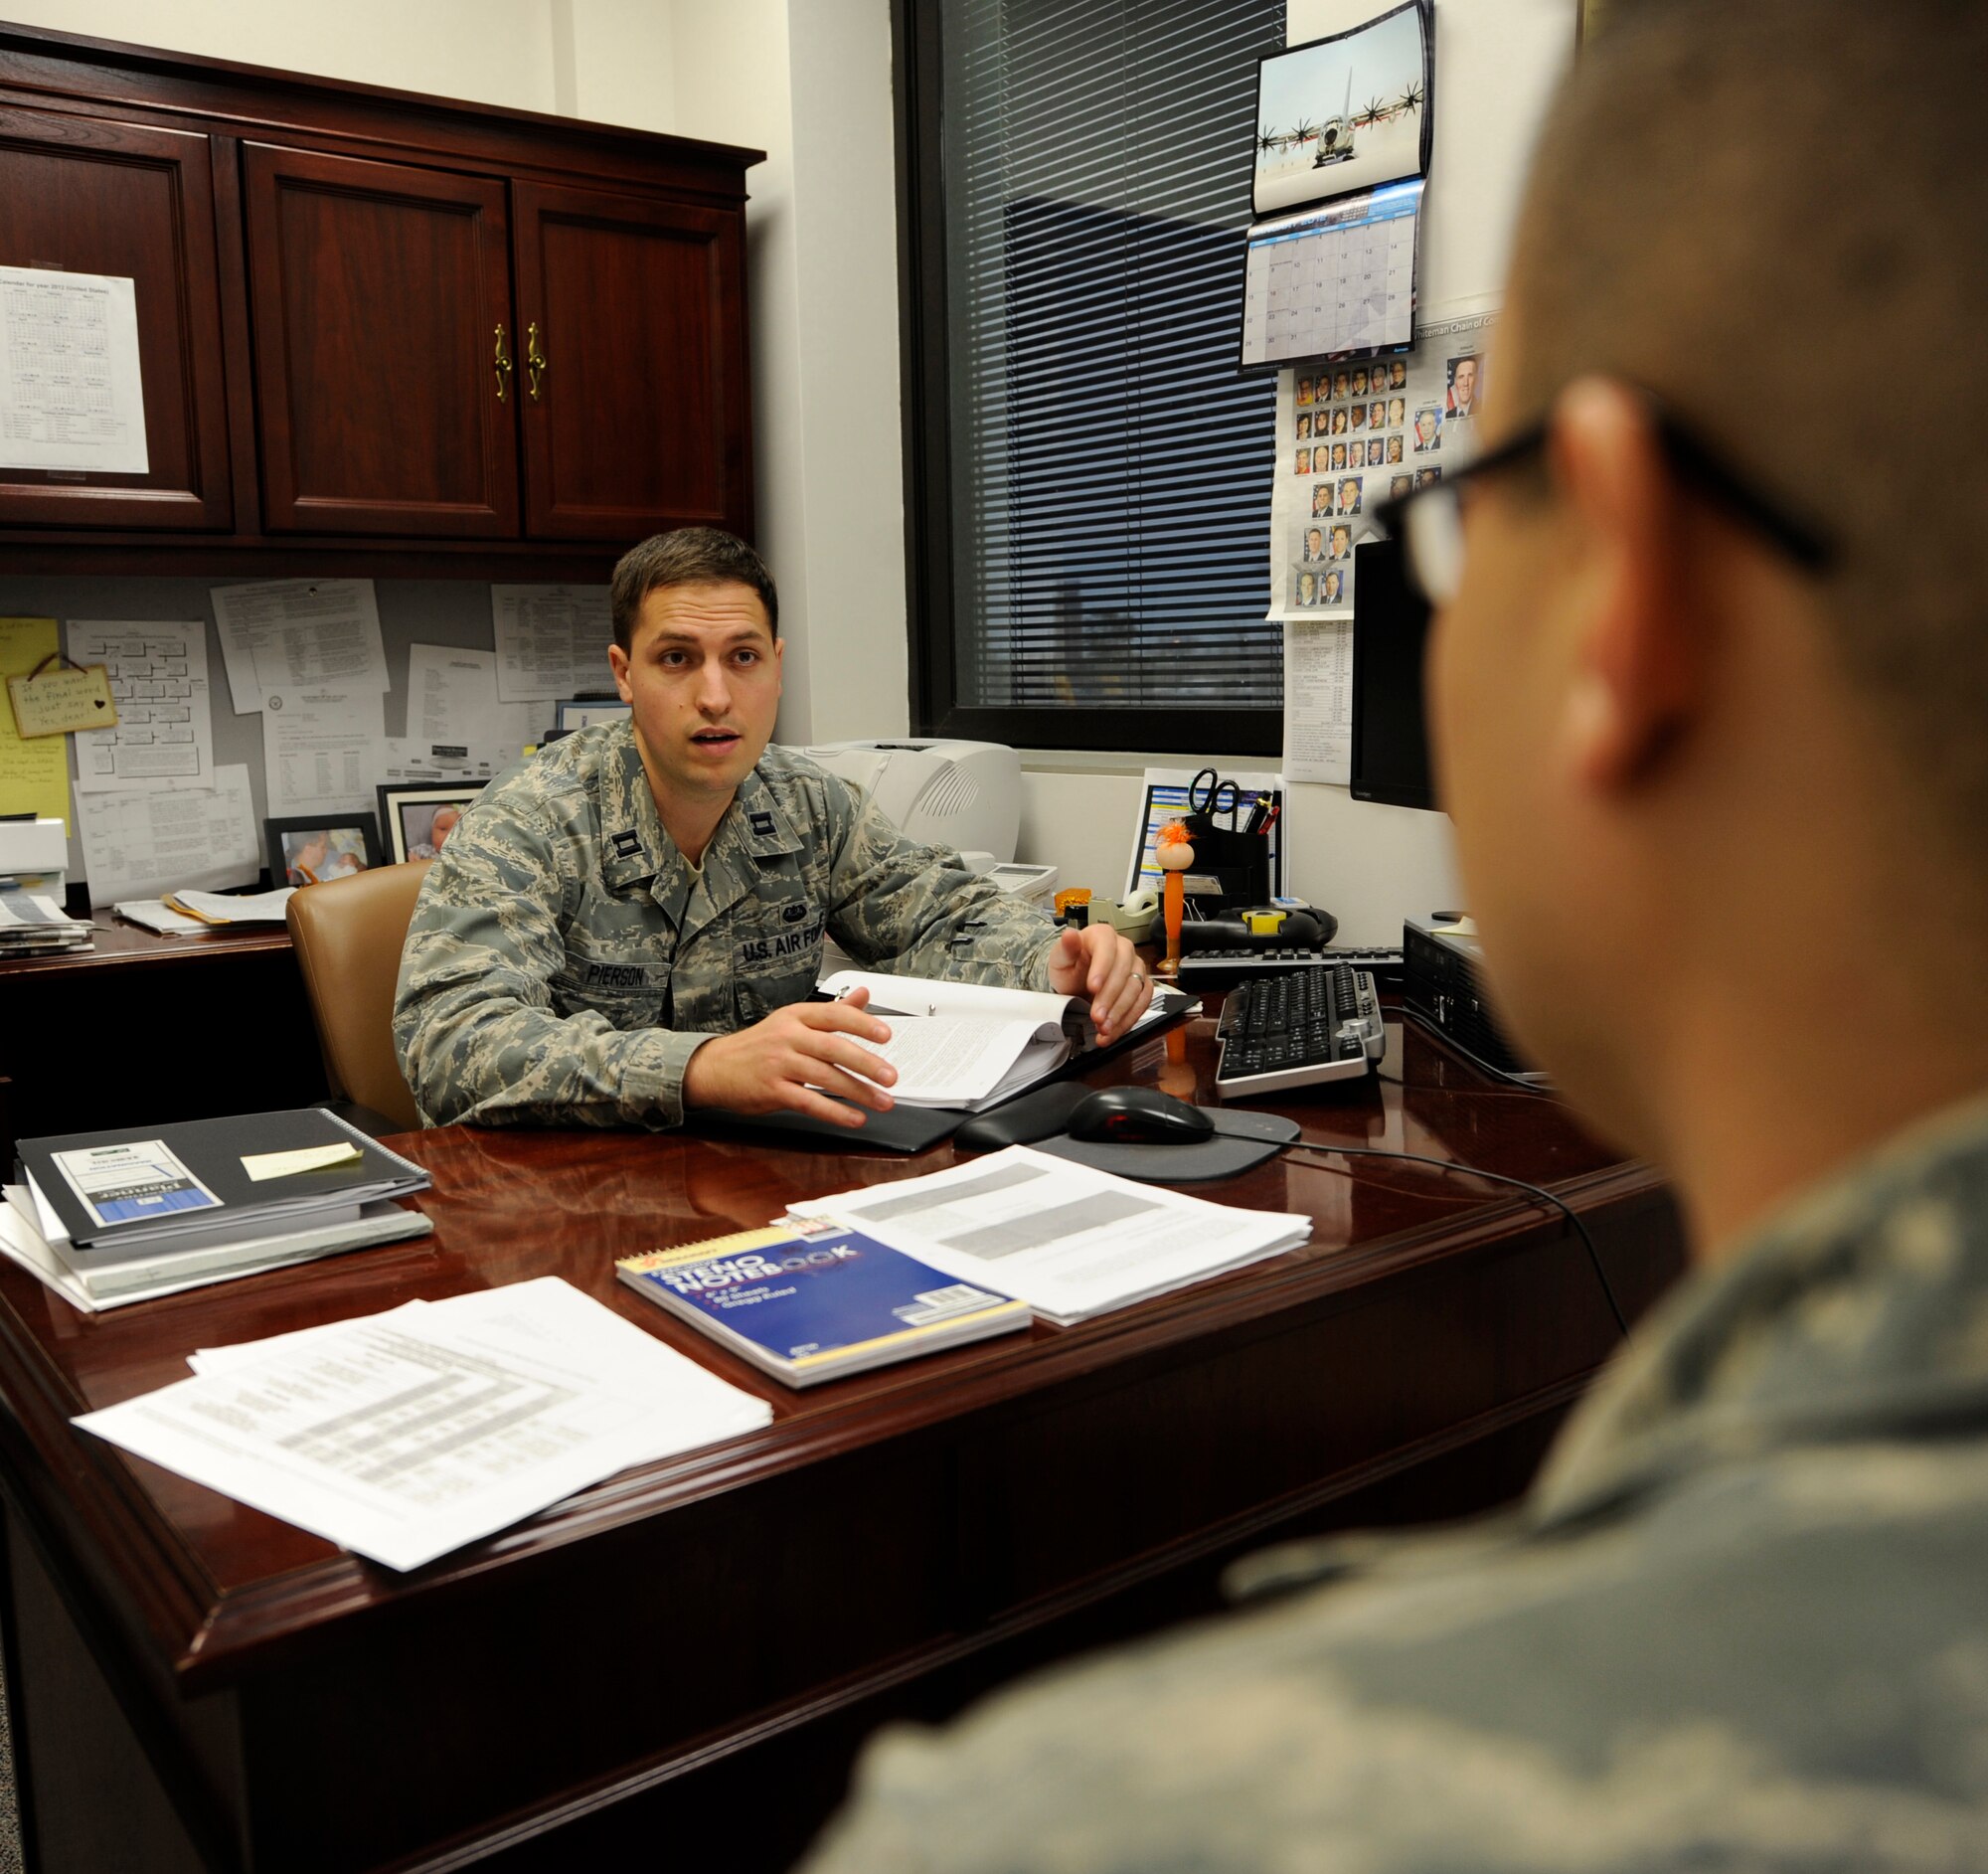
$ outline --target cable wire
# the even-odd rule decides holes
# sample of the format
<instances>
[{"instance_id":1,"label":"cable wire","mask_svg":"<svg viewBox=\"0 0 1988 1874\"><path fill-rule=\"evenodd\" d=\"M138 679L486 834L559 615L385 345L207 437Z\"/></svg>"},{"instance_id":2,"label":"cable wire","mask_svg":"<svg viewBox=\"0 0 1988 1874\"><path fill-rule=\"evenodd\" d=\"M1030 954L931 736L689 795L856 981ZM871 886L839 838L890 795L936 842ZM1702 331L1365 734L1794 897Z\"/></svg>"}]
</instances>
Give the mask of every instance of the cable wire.
<instances>
[{"instance_id":1,"label":"cable wire","mask_svg":"<svg viewBox=\"0 0 1988 1874\"><path fill-rule=\"evenodd\" d=\"M1392 1159L1420 1164L1451 1174L1470 1176L1516 1189L1551 1204L1563 1214L1583 1245L1622 1338L1628 1339L1629 1329L1591 1236L1571 1206L1546 1187L1455 1161L1396 1149L1293 1141L1283 1149L1286 1157L1299 1153ZM1321 1168L1337 1171L1342 1167L1328 1165Z\"/></svg>"}]
</instances>

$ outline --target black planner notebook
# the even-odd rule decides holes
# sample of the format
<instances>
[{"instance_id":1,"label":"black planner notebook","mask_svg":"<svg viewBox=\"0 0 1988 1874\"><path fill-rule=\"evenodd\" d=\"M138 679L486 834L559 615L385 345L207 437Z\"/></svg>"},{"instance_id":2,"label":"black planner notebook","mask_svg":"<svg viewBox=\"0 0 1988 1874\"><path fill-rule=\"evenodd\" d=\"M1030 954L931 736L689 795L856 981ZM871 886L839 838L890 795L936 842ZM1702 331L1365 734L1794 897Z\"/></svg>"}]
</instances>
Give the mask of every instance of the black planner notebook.
<instances>
[{"instance_id":1,"label":"black planner notebook","mask_svg":"<svg viewBox=\"0 0 1988 1874\"><path fill-rule=\"evenodd\" d=\"M426 1189L428 1176L419 1166L384 1147L320 1107L20 1140L17 1171L33 1186L45 1215L52 1214L73 1251L84 1255L121 1255L238 1235L271 1235L357 1213L362 1205ZM251 1175L250 1163L271 1154L324 1150L338 1148L341 1162L260 1179Z\"/></svg>"}]
</instances>

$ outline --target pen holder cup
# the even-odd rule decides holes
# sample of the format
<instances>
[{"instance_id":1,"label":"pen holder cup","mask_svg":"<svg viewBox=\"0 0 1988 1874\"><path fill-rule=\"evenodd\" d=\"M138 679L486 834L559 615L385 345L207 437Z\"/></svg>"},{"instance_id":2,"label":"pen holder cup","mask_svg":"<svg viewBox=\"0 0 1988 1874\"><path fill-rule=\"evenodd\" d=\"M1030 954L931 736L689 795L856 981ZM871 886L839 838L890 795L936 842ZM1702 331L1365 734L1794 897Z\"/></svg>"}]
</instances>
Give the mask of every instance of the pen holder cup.
<instances>
[{"instance_id":1,"label":"pen holder cup","mask_svg":"<svg viewBox=\"0 0 1988 1874\"><path fill-rule=\"evenodd\" d=\"M1189 878L1212 877L1218 883L1218 895L1212 900L1205 894L1194 894L1194 902L1200 910L1267 905L1271 892L1268 836L1249 834L1218 827L1206 815L1190 814L1185 821L1196 857Z\"/></svg>"}]
</instances>

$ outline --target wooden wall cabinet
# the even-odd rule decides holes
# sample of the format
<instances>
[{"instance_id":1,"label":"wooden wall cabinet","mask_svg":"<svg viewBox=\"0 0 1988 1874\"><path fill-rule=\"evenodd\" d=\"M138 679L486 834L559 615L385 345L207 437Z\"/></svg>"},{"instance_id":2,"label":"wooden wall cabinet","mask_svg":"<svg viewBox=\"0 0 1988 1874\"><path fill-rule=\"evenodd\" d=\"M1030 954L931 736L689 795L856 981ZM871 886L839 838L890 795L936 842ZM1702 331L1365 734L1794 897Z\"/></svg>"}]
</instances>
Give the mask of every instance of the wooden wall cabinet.
<instances>
[{"instance_id":1,"label":"wooden wall cabinet","mask_svg":"<svg viewBox=\"0 0 1988 1874\"><path fill-rule=\"evenodd\" d=\"M0 552L23 571L287 571L303 557L328 571L597 579L631 540L668 527L707 523L751 536L750 412L745 281L745 172L760 153L245 68L20 28L0 27L0 263L117 274L136 280L150 473L65 477L0 467Z\"/></svg>"},{"instance_id":2,"label":"wooden wall cabinet","mask_svg":"<svg viewBox=\"0 0 1988 1874\"><path fill-rule=\"evenodd\" d=\"M242 152L264 520L270 532L505 536L518 532L516 429L509 377L490 366L512 327L506 188L500 180L250 143Z\"/></svg>"},{"instance_id":3,"label":"wooden wall cabinet","mask_svg":"<svg viewBox=\"0 0 1988 1874\"><path fill-rule=\"evenodd\" d=\"M564 538L636 538L653 531L664 514L685 523L723 525L723 516L750 508L749 463L746 449L699 446L696 439L744 436L750 426L745 372L731 356L728 335L745 329L743 273L730 252L737 222L718 211L643 197L520 182L513 190L514 271L524 348L520 354L527 534Z\"/></svg>"},{"instance_id":4,"label":"wooden wall cabinet","mask_svg":"<svg viewBox=\"0 0 1988 1874\"><path fill-rule=\"evenodd\" d=\"M131 277L135 283L141 377L145 391L148 473L91 475L0 465L0 522L66 527L225 529L233 522L224 358L221 338L210 140L205 134L126 121L0 106L0 264Z\"/></svg>"}]
</instances>

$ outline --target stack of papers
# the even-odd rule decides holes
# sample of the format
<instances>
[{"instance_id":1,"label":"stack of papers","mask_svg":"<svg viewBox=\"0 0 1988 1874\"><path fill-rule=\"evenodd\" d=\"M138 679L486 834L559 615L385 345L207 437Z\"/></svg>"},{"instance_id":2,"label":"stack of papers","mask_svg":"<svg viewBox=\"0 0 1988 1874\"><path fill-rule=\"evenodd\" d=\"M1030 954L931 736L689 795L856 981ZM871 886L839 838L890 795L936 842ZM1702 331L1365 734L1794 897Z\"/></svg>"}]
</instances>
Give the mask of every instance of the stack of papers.
<instances>
[{"instance_id":1,"label":"stack of papers","mask_svg":"<svg viewBox=\"0 0 1988 1874\"><path fill-rule=\"evenodd\" d=\"M158 1253L105 1259L79 1253L66 1237L48 1238L41 1227L48 1214L29 1185L0 1185L0 1256L19 1265L83 1312L94 1312L341 1253L428 1235L433 1225L423 1214L387 1201L364 1205L352 1219L203 1245L174 1247Z\"/></svg>"},{"instance_id":2,"label":"stack of papers","mask_svg":"<svg viewBox=\"0 0 1988 1874\"><path fill-rule=\"evenodd\" d=\"M69 918L53 898L29 890L12 879L0 879L0 958L56 951L70 951L92 947L92 925Z\"/></svg>"},{"instance_id":3,"label":"stack of papers","mask_svg":"<svg viewBox=\"0 0 1988 1874\"><path fill-rule=\"evenodd\" d=\"M209 891L183 890L168 894L163 903L166 909L188 916L209 927L264 923L284 924L287 904L297 887L284 886L268 892L250 895L233 895Z\"/></svg>"},{"instance_id":4,"label":"stack of papers","mask_svg":"<svg viewBox=\"0 0 1988 1874\"><path fill-rule=\"evenodd\" d=\"M160 935L190 935L202 933L214 927L201 919L173 910L161 900L118 901L113 908L117 917Z\"/></svg>"},{"instance_id":5,"label":"stack of papers","mask_svg":"<svg viewBox=\"0 0 1988 1874\"><path fill-rule=\"evenodd\" d=\"M862 1231L949 1276L1027 1301L1037 1316L1066 1325L1172 1290L1309 1242L1313 1224L1308 1216L1238 1209L1117 1177L1018 1145L949 1170L792 1205L796 1217L826 1219Z\"/></svg>"},{"instance_id":6,"label":"stack of papers","mask_svg":"<svg viewBox=\"0 0 1988 1874\"><path fill-rule=\"evenodd\" d=\"M74 1421L122 1448L398 1570L411 1569L499 1530L620 1470L762 1428L772 1419L770 1404L732 1386L554 1277L192 1355L195 1377Z\"/></svg>"}]
</instances>

